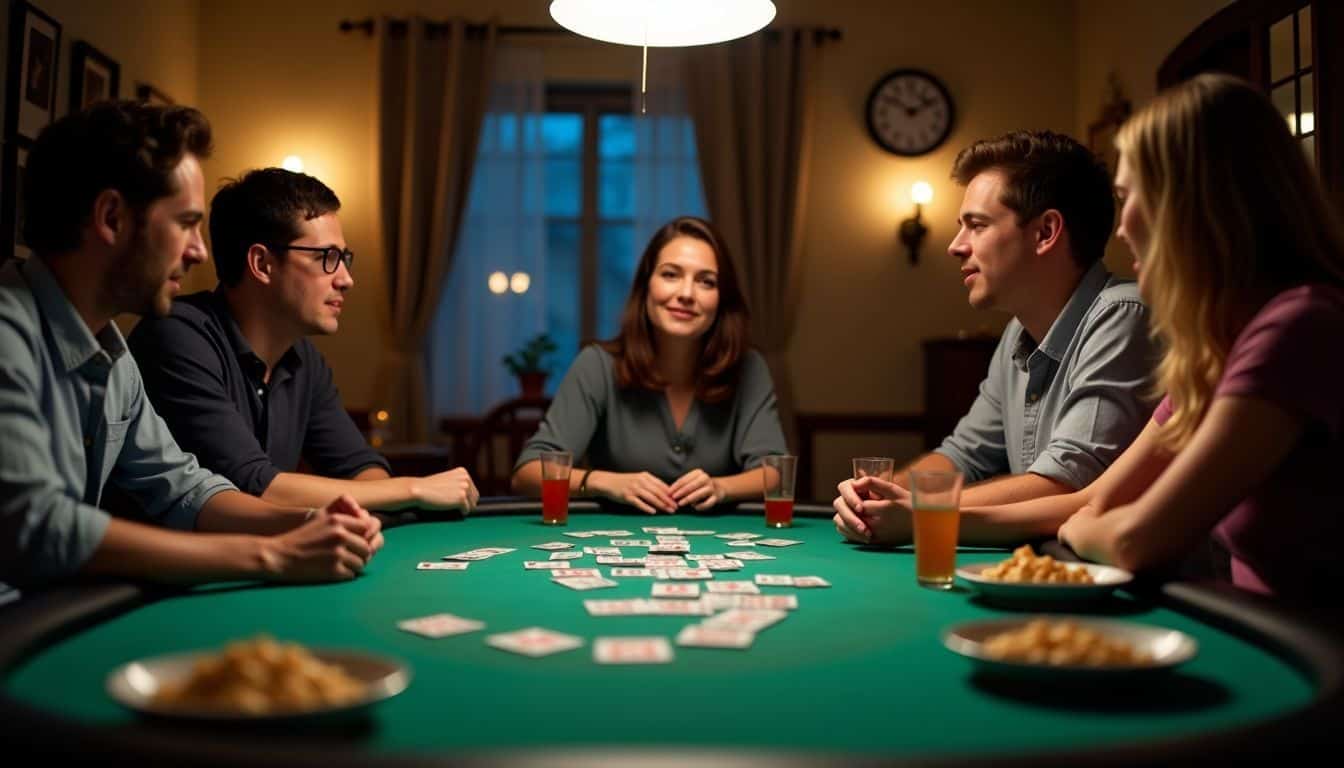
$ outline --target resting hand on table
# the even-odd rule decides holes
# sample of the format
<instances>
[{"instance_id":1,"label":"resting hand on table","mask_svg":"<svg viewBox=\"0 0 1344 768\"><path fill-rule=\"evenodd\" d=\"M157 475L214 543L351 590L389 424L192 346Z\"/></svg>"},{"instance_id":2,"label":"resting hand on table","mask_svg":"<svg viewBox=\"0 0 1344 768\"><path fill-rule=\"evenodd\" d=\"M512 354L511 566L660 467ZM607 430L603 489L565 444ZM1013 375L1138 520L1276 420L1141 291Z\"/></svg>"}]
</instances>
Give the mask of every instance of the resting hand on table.
<instances>
[{"instance_id":1,"label":"resting hand on table","mask_svg":"<svg viewBox=\"0 0 1344 768\"><path fill-rule=\"evenodd\" d=\"M832 502L836 512L833 518L837 531L847 540L858 543L894 546L910 542L912 537L910 495L907 490L893 483L869 476L854 480L845 480L836 487L840 495Z\"/></svg>"},{"instance_id":2,"label":"resting hand on table","mask_svg":"<svg viewBox=\"0 0 1344 768\"><path fill-rule=\"evenodd\" d=\"M369 556L365 558L366 562L374 554L382 548L385 539L381 531L382 523L381 519L371 513L348 495L342 495L319 511L319 515L339 515L348 518L343 522L348 530L361 532L369 547Z\"/></svg>"},{"instance_id":3,"label":"resting hand on table","mask_svg":"<svg viewBox=\"0 0 1344 768\"><path fill-rule=\"evenodd\" d=\"M723 486L702 469L695 469L679 478L670 486L669 492L677 506L692 506L699 511L704 511L723 501L727 493Z\"/></svg>"},{"instance_id":4,"label":"resting hand on table","mask_svg":"<svg viewBox=\"0 0 1344 768\"><path fill-rule=\"evenodd\" d=\"M1107 563L1110 559L1101 541L1102 537L1099 524L1104 513L1101 509L1092 505L1085 505L1067 519L1058 529L1056 537L1082 559L1094 562ZM1105 513L1123 512L1124 506L1110 510Z\"/></svg>"},{"instance_id":5,"label":"resting hand on table","mask_svg":"<svg viewBox=\"0 0 1344 768\"><path fill-rule=\"evenodd\" d=\"M464 514L470 513L475 507L479 499L479 493L467 470L461 466L451 470L419 478L411 478L411 494L419 505L435 509L461 509Z\"/></svg>"},{"instance_id":6,"label":"resting hand on table","mask_svg":"<svg viewBox=\"0 0 1344 768\"><path fill-rule=\"evenodd\" d=\"M633 506L651 515L659 512L674 513L678 506L666 483L648 472L628 473L601 472L595 471L589 475L588 486L603 496L617 502Z\"/></svg>"},{"instance_id":7,"label":"resting hand on table","mask_svg":"<svg viewBox=\"0 0 1344 768\"><path fill-rule=\"evenodd\" d=\"M263 540L262 558L266 574L271 579L288 582L308 582L348 580L359 574L383 542L380 521L361 507L348 496L341 496L298 528Z\"/></svg>"}]
</instances>

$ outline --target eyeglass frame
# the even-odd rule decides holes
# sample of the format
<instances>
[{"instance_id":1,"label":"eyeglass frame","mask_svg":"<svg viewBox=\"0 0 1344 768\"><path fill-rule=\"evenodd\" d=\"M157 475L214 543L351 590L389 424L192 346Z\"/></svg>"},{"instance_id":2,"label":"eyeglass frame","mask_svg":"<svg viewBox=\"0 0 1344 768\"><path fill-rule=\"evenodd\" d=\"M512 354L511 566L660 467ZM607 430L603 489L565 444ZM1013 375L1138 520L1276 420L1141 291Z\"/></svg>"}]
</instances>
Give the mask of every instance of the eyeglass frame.
<instances>
[{"instance_id":1,"label":"eyeglass frame","mask_svg":"<svg viewBox=\"0 0 1344 768\"><path fill-rule=\"evenodd\" d=\"M325 274L335 274L340 264L344 263L348 272L353 272L353 265L354 253L350 248L342 249L333 246L319 247L288 244L262 244L273 250L294 250L322 253L322 269ZM338 254L335 258L335 266L328 268L328 263L333 260L329 257L332 252Z\"/></svg>"}]
</instances>

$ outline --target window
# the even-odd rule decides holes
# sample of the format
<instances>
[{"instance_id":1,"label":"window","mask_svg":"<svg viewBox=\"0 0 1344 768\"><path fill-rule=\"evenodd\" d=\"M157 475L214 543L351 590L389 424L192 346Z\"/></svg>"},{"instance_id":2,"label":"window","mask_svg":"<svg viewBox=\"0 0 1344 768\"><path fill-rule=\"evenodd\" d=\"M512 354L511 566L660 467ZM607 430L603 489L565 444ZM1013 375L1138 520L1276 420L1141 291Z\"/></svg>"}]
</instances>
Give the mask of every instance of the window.
<instances>
[{"instance_id":1,"label":"window","mask_svg":"<svg viewBox=\"0 0 1344 768\"><path fill-rule=\"evenodd\" d=\"M1298 140L1312 167L1316 167L1316 136L1317 132L1314 85L1311 7L1306 6L1274 23L1269 29L1269 42L1270 96L1275 106L1287 122L1292 133Z\"/></svg>"}]
</instances>

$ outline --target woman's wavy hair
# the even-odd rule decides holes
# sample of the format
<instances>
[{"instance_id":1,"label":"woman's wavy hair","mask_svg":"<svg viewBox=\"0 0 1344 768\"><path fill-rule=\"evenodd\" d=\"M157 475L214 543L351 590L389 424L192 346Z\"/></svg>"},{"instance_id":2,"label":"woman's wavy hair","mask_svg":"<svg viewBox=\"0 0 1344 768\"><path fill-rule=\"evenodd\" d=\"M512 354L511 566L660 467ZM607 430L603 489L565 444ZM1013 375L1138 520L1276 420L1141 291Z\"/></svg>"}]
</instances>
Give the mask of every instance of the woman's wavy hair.
<instances>
[{"instance_id":1,"label":"woman's wavy hair","mask_svg":"<svg viewBox=\"0 0 1344 768\"><path fill-rule=\"evenodd\" d=\"M661 251L669 242L680 237L688 237L707 243L717 260L719 302L715 320L703 337L695 384L697 399L710 403L721 402L733 396L737 386L741 360L749 346L749 312L731 256L721 236L709 222L695 217L683 216L668 222L657 231L644 249L623 312L620 333L614 338L599 344L615 358L615 375L619 387L660 390L666 386L657 369L655 336L646 309L650 283Z\"/></svg>"},{"instance_id":2,"label":"woman's wavy hair","mask_svg":"<svg viewBox=\"0 0 1344 768\"><path fill-rule=\"evenodd\" d=\"M1138 255L1144 261L1145 291L1154 336L1166 347L1154 381L1158 392L1170 395L1175 411L1158 435L1165 448L1175 451L1187 444L1207 411L1231 348L1241 330L1267 300L1284 289L1308 283L1344 284L1344 231L1302 149L1271 102L1247 83L1228 75L1203 74L1165 91L1124 124L1115 143L1133 173L1150 236L1146 252Z\"/></svg>"}]
</instances>

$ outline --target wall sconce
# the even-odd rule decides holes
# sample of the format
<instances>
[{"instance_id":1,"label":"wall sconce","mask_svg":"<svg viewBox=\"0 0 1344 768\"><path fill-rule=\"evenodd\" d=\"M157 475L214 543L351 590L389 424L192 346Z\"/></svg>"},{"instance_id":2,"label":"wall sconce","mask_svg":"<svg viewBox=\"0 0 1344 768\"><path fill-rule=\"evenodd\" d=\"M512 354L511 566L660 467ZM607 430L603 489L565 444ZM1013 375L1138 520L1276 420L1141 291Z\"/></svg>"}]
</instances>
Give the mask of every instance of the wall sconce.
<instances>
[{"instance_id":1,"label":"wall sconce","mask_svg":"<svg viewBox=\"0 0 1344 768\"><path fill-rule=\"evenodd\" d=\"M913 216L902 221L898 230L898 235L901 242L908 250L909 260L912 265L918 263L920 246L928 231L921 218L922 206L932 201L932 187L926 182L917 180L912 187L911 196L915 204L915 211Z\"/></svg>"},{"instance_id":2,"label":"wall sconce","mask_svg":"<svg viewBox=\"0 0 1344 768\"><path fill-rule=\"evenodd\" d=\"M509 278L503 271L497 271L490 274L488 278L487 283L490 292L497 295L506 293L509 289Z\"/></svg>"},{"instance_id":3,"label":"wall sconce","mask_svg":"<svg viewBox=\"0 0 1344 768\"><path fill-rule=\"evenodd\" d=\"M521 294L526 293L530 286L530 276L524 272L514 272L510 278L509 285L511 291L516 294Z\"/></svg>"}]
</instances>

